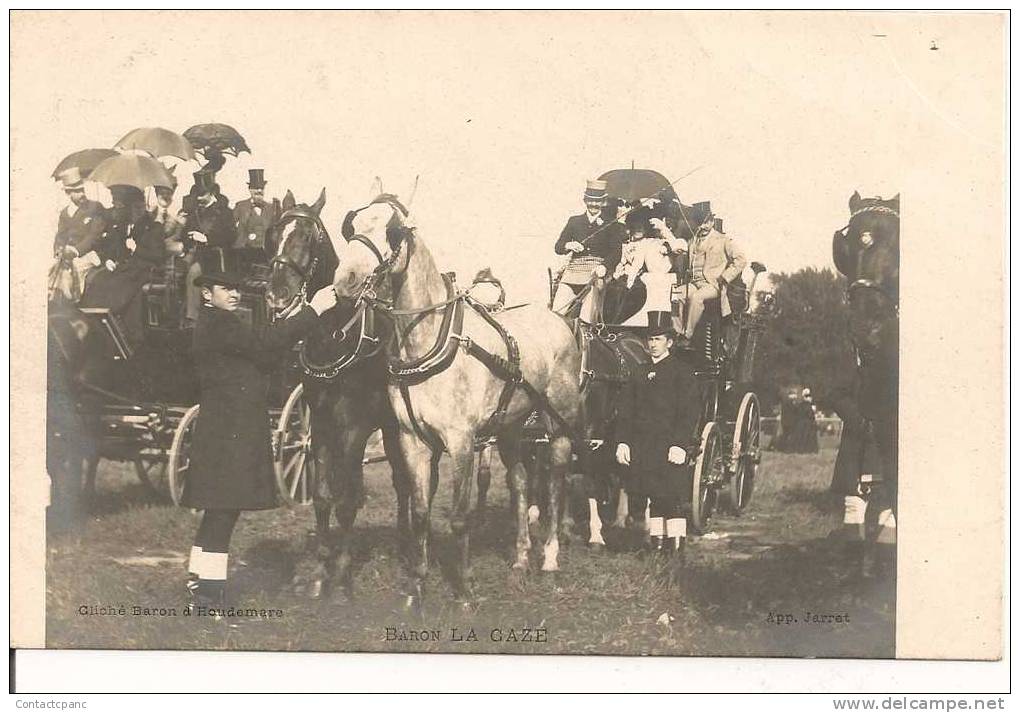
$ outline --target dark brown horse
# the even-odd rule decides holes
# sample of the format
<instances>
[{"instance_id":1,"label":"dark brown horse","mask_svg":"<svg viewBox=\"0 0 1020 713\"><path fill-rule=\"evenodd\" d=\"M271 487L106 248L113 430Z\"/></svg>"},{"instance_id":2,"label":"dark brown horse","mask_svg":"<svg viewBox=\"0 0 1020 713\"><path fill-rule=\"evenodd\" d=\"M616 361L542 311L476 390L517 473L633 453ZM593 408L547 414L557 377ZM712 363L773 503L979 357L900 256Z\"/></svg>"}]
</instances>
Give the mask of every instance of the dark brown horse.
<instances>
[{"instance_id":1,"label":"dark brown horse","mask_svg":"<svg viewBox=\"0 0 1020 713\"><path fill-rule=\"evenodd\" d=\"M353 594L352 551L354 522L364 500L363 461L369 436L381 429L386 457L390 464L398 507L398 530L401 543L405 544L408 528L409 484L398 445L398 425L386 391L387 375L385 360L381 358L371 314L347 299L322 316L319 327L304 341L300 351L305 399L310 409L312 444L317 476L314 493L317 533L317 564L308 592L314 597L324 596L338 581L347 597ZM315 204L297 204L290 190L282 202L283 212L271 235L279 249L272 261L272 275L266 298L275 315L284 314L320 288L330 284L338 264L337 252L319 216L326 199L324 189ZM336 543L331 538L330 523L334 511L339 529Z\"/></svg>"},{"instance_id":2,"label":"dark brown horse","mask_svg":"<svg viewBox=\"0 0 1020 713\"><path fill-rule=\"evenodd\" d=\"M844 428L834 478L834 487L848 498L858 497L859 477L866 473L883 482L871 494L868 510L878 512L878 536L880 542L894 543L898 464L898 378L899 356L898 315L899 290L899 196L886 200L879 198L862 198L856 191L849 201L851 215L848 225L833 236L833 257L836 268L848 279L849 326L858 361L856 379L843 410Z\"/></svg>"}]
</instances>

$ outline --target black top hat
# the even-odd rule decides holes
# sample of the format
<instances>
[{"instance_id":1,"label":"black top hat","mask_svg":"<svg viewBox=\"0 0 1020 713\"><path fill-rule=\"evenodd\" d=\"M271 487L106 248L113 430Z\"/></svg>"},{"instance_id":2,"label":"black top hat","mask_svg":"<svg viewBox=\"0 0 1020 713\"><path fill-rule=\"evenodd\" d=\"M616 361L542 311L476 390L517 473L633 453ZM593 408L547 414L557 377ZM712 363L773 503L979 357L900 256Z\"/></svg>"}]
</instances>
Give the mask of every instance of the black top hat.
<instances>
[{"instance_id":1,"label":"black top hat","mask_svg":"<svg viewBox=\"0 0 1020 713\"><path fill-rule=\"evenodd\" d=\"M668 311L649 311L647 315L648 326L645 335L649 337L663 335L673 336L673 331L672 314Z\"/></svg>"},{"instance_id":2,"label":"black top hat","mask_svg":"<svg viewBox=\"0 0 1020 713\"><path fill-rule=\"evenodd\" d=\"M248 187L256 189L264 188L267 183L264 178L264 169L258 168L260 169L249 169L249 178Z\"/></svg>"},{"instance_id":3,"label":"black top hat","mask_svg":"<svg viewBox=\"0 0 1020 713\"><path fill-rule=\"evenodd\" d=\"M223 286L228 288L239 289L243 286L243 278L235 274L227 272L209 272L211 273L201 275L194 279L193 284L198 287L212 287L215 285Z\"/></svg>"},{"instance_id":4,"label":"black top hat","mask_svg":"<svg viewBox=\"0 0 1020 713\"><path fill-rule=\"evenodd\" d=\"M215 181L215 174L207 171L198 171L193 174L196 191L201 194L218 191L218 186Z\"/></svg>"}]
</instances>

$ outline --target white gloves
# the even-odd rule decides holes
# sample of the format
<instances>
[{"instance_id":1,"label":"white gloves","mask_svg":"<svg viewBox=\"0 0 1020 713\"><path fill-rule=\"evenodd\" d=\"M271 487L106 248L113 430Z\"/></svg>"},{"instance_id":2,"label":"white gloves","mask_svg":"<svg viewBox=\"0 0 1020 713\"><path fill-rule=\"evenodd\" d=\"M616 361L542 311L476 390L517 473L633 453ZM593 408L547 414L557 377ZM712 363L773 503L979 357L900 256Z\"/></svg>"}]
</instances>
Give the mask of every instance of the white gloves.
<instances>
[{"instance_id":1,"label":"white gloves","mask_svg":"<svg viewBox=\"0 0 1020 713\"><path fill-rule=\"evenodd\" d=\"M686 463L687 459L686 451L682 447L676 446L671 446L668 451L667 460L674 465L682 465ZM617 445L616 454L616 459L619 464L629 466L631 462L631 454L629 445L625 443L621 443Z\"/></svg>"},{"instance_id":2,"label":"white gloves","mask_svg":"<svg viewBox=\"0 0 1020 713\"><path fill-rule=\"evenodd\" d=\"M204 244L208 243L208 239L206 235L198 231L189 231L189 236L193 241Z\"/></svg>"},{"instance_id":3,"label":"white gloves","mask_svg":"<svg viewBox=\"0 0 1020 713\"><path fill-rule=\"evenodd\" d=\"M566 243L565 247L569 252L576 253L580 253L584 252L585 248L580 242L576 241L571 241Z\"/></svg>"},{"instance_id":4,"label":"white gloves","mask_svg":"<svg viewBox=\"0 0 1020 713\"><path fill-rule=\"evenodd\" d=\"M621 442L617 447L616 452L616 459L619 464L624 465L630 465L631 455L629 445Z\"/></svg>"},{"instance_id":5,"label":"white gloves","mask_svg":"<svg viewBox=\"0 0 1020 713\"><path fill-rule=\"evenodd\" d=\"M330 309L337 304L337 295L332 285L329 285L317 291L309 303L312 309L319 315Z\"/></svg>"},{"instance_id":6,"label":"white gloves","mask_svg":"<svg viewBox=\"0 0 1020 713\"><path fill-rule=\"evenodd\" d=\"M671 446L668 452L667 459L671 464L678 465L682 465L686 462L687 456L686 451L682 448L678 446Z\"/></svg>"},{"instance_id":7,"label":"white gloves","mask_svg":"<svg viewBox=\"0 0 1020 713\"><path fill-rule=\"evenodd\" d=\"M135 240L131 238L126 238L125 245L129 251L133 253L136 249L137 245Z\"/></svg>"}]
</instances>

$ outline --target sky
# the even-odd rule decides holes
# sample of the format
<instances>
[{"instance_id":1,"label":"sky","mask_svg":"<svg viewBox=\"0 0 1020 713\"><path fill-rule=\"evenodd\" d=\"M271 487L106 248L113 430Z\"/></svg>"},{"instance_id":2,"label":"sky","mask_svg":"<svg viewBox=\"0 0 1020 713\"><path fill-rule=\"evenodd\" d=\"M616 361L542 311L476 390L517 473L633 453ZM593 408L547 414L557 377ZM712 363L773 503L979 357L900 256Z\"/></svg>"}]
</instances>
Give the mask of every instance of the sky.
<instances>
[{"instance_id":1,"label":"sky","mask_svg":"<svg viewBox=\"0 0 1020 713\"><path fill-rule=\"evenodd\" d=\"M776 272L831 265L831 232L846 223L850 193L888 196L996 155L1002 99L987 90L1002 78L994 54L967 54L974 43L1001 42L1001 20L993 16L844 13L487 13L234 14L196 13L15 15L12 34L12 183L33 200L16 203L15 223L50 240L64 196L48 174L63 156L81 148L109 146L135 126L161 126L179 131L199 122L228 122L243 134L254 153L229 160L218 179L232 202L246 197L247 168L265 168L271 197L292 189L300 201L312 202L322 187L327 188L326 225L335 233L346 210L367 203L376 175L386 190L407 198L418 176L412 211L441 268L456 270L462 283L487 264L505 281L512 301L546 296L546 267L557 262L551 248L568 216L580 212L585 180L618 167L654 168L673 180L693 170L675 186L685 204L708 199L749 256Z\"/></svg>"}]
</instances>

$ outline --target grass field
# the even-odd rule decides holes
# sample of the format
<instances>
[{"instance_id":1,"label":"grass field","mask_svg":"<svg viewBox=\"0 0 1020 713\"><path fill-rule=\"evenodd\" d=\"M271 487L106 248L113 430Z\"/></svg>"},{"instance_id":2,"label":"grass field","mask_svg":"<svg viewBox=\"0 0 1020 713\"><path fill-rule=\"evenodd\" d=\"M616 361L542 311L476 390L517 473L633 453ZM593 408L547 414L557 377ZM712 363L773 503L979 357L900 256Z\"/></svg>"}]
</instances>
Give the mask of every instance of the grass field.
<instances>
[{"instance_id":1,"label":"grass field","mask_svg":"<svg viewBox=\"0 0 1020 713\"><path fill-rule=\"evenodd\" d=\"M454 606L442 566L452 555L447 518L450 506L449 484L444 477L434 508L434 551L439 561L431 569L427 604L420 619L402 608L398 589L404 570L397 554L393 498L386 464L366 467L368 501L358 520L354 600L310 601L296 594L291 581L310 567L313 515L309 507L245 514L234 540L230 574L235 606L282 610L281 618L246 619L234 628L183 615L185 558L199 518L195 513L152 501L125 466L109 462L101 465L96 509L80 535L55 538L48 545L47 640L50 647L459 652L813 656L818 657L891 657L894 652L895 584L861 577L828 534L838 522L827 489L835 453L830 444L816 455L765 454L753 502L741 518L716 517L712 536L692 539L686 567L676 583L669 582L661 565L629 552L594 553L575 540L561 550L559 574L515 577L508 568L513 540L502 473L495 473L484 522L473 542L478 607L469 614ZM387 641L387 628L397 632L438 632L438 641ZM524 628L544 631L544 642L505 641L511 628L519 639ZM87 606L125 607L125 616L83 613ZM844 623L813 623L807 613L846 615ZM154 610L133 616L132 606Z\"/></svg>"}]
</instances>

